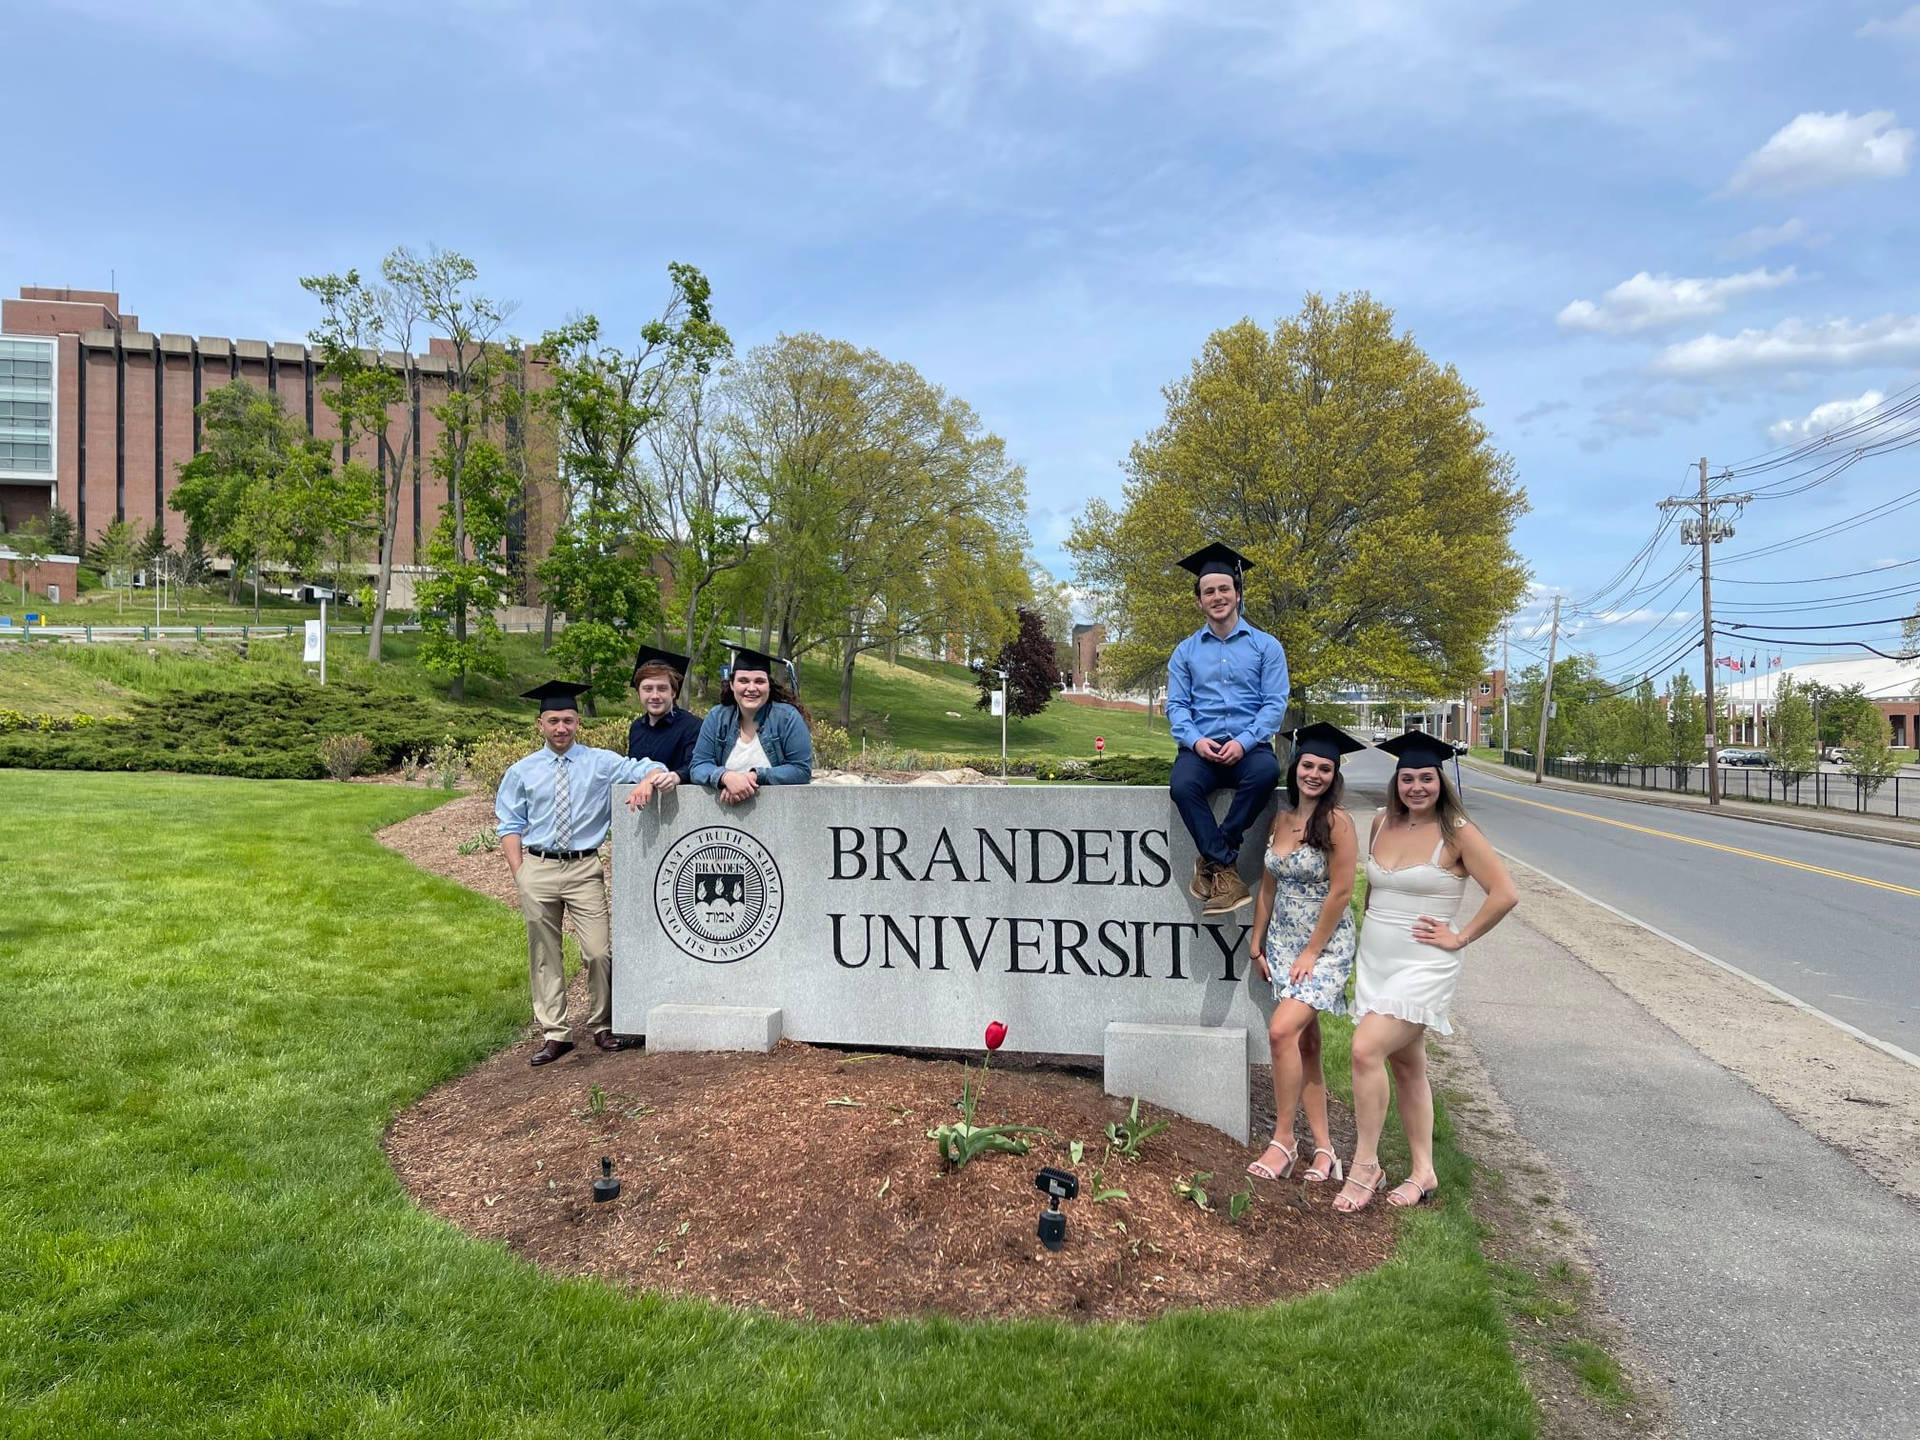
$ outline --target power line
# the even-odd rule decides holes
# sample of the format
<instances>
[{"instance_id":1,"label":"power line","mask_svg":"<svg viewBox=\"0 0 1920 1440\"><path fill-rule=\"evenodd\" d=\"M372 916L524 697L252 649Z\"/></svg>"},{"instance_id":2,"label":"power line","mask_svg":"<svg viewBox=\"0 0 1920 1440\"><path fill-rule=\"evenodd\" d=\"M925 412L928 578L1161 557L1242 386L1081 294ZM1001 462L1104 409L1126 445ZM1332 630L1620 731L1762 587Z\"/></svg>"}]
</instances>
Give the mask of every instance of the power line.
<instances>
[{"instance_id":1,"label":"power line","mask_svg":"<svg viewBox=\"0 0 1920 1440\"><path fill-rule=\"evenodd\" d=\"M1784 580L1759 580L1723 579L1722 584L1785 586L1792 585L1808 585L1835 580L1852 578L1920 565L1920 559L1913 559L1855 571L1802 579Z\"/></svg>"}]
</instances>

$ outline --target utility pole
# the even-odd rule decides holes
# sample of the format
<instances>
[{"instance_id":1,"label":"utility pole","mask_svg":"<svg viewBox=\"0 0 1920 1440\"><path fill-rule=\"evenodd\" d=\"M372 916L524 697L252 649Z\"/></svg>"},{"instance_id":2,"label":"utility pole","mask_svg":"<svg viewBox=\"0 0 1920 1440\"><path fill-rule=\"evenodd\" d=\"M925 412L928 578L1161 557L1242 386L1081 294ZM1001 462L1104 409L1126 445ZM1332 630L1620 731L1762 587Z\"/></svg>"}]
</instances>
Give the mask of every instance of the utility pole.
<instances>
[{"instance_id":1,"label":"utility pole","mask_svg":"<svg viewBox=\"0 0 1920 1440\"><path fill-rule=\"evenodd\" d=\"M1736 513L1753 498L1751 494L1709 496L1708 461L1704 456L1698 461L1699 487L1698 497L1671 497L1658 503L1662 510L1683 509L1695 511L1695 516L1682 522L1682 543L1700 545L1701 557L1703 648L1705 674L1704 695L1706 710L1707 790L1710 805L1717 806L1721 798L1718 765L1719 742L1716 692L1714 630L1711 606L1711 545L1734 534L1732 522L1716 519L1716 508L1729 505Z\"/></svg>"},{"instance_id":2,"label":"utility pole","mask_svg":"<svg viewBox=\"0 0 1920 1440\"><path fill-rule=\"evenodd\" d=\"M1553 604L1552 626L1542 695L1535 755L1535 784L1543 783L1549 719L1552 707L1553 676L1557 646L1557 635L1561 598L1556 594Z\"/></svg>"},{"instance_id":3,"label":"utility pole","mask_svg":"<svg viewBox=\"0 0 1920 1440\"><path fill-rule=\"evenodd\" d=\"M1511 748L1508 699L1510 692L1510 678L1509 639L1510 621L1503 621L1502 629L1501 712L1501 748L1503 756Z\"/></svg>"}]
</instances>

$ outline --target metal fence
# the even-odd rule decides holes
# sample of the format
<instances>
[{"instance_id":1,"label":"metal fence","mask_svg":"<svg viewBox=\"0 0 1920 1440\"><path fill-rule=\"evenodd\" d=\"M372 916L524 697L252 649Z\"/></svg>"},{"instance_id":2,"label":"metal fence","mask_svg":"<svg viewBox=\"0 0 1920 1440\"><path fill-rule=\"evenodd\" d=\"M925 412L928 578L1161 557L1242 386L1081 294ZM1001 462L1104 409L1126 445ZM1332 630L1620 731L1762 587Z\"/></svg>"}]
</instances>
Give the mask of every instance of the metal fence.
<instances>
[{"instance_id":1,"label":"metal fence","mask_svg":"<svg viewBox=\"0 0 1920 1440\"><path fill-rule=\"evenodd\" d=\"M296 638L303 636L305 621L232 625L208 625L183 622L139 625L40 625L22 626L0 625L0 640L68 640L86 642L233 639L237 640ZM369 635L372 626L365 623L330 623L326 626L327 635ZM543 628L531 621L518 626L501 625L502 633L532 633ZM389 624L384 627L385 633L418 632L422 627L417 623ZM565 629L564 621L556 620L554 629Z\"/></svg>"},{"instance_id":2,"label":"metal fence","mask_svg":"<svg viewBox=\"0 0 1920 1440\"><path fill-rule=\"evenodd\" d=\"M1721 765L1719 773L1722 798L1920 819L1920 778L1897 775L1875 784L1838 771L1825 771L1790 780L1771 768ZM1545 765L1545 773L1556 778L1628 788L1706 795L1708 767L1622 764L1550 758ZM1535 758L1528 752L1510 750L1503 752L1504 765L1532 773Z\"/></svg>"}]
</instances>

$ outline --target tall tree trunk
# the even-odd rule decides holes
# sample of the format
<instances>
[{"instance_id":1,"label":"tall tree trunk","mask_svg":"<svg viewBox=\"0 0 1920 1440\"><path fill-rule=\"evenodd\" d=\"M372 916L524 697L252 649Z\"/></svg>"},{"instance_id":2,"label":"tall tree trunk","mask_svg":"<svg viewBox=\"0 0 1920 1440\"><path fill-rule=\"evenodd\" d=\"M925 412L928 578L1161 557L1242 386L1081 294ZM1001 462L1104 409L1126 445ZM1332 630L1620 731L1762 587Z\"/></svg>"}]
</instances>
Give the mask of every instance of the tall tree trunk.
<instances>
[{"instance_id":1,"label":"tall tree trunk","mask_svg":"<svg viewBox=\"0 0 1920 1440\"><path fill-rule=\"evenodd\" d=\"M760 633L757 646L764 654L771 642L775 611L775 596L771 586L765 595Z\"/></svg>"},{"instance_id":2,"label":"tall tree trunk","mask_svg":"<svg viewBox=\"0 0 1920 1440\"><path fill-rule=\"evenodd\" d=\"M845 647L841 665L838 717L841 727L851 729L851 706L853 690L854 667L859 653L850 638Z\"/></svg>"},{"instance_id":3,"label":"tall tree trunk","mask_svg":"<svg viewBox=\"0 0 1920 1440\"><path fill-rule=\"evenodd\" d=\"M380 446L383 461L390 462L391 475L387 482L387 494L383 517L368 657L374 664L382 660L383 639L397 538L399 500L402 483L402 473L399 457L391 452L383 435Z\"/></svg>"}]
</instances>

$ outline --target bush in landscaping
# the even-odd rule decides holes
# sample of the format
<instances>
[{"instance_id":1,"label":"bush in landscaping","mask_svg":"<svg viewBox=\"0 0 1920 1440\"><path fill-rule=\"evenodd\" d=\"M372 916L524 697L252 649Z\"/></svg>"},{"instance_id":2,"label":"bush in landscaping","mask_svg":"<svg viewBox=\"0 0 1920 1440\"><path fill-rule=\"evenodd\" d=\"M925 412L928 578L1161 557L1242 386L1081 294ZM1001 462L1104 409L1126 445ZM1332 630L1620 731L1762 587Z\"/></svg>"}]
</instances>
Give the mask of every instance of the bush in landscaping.
<instances>
[{"instance_id":1,"label":"bush in landscaping","mask_svg":"<svg viewBox=\"0 0 1920 1440\"><path fill-rule=\"evenodd\" d=\"M846 769L852 757L852 740L847 730L832 722L817 722L811 728L815 767L822 769Z\"/></svg>"},{"instance_id":2,"label":"bush in landscaping","mask_svg":"<svg viewBox=\"0 0 1920 1440\"><path fill-rule=\"evenodd\" d=\"M498 720L435 702L343 682L319 690L310 684L283 680L244 690L198 689L133 700L133 714L124 721L75 726L71 731L15 729L0 735L0 767L78 770L173 771L255 778L320 779L327 773L317 748L328 735L359 733L368 740L371 766L387 770L450 739L462 746L498 728Z\"/></svg>"},{"instance_id":3,"label":"bush in landscaping","mask_svg":"<svg viewBox=\"0 0 1920 1440\"><path fill-rule=\"evenodd\" d=\"M322 739L317 747L317 752L331 779L343 782L358 773L372 754L372 745L365 735L355 732L328 736Z\"/></svg>"}]
</instances>

